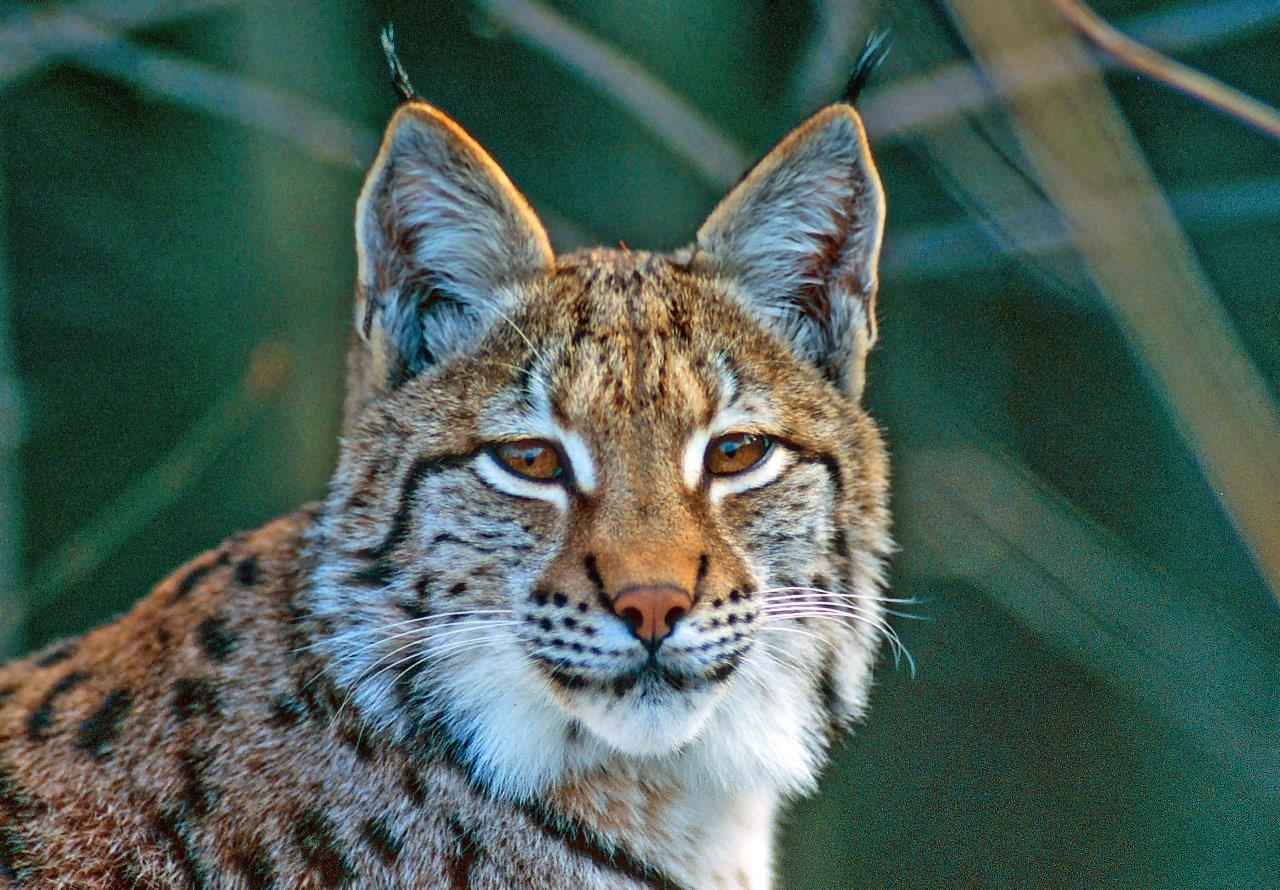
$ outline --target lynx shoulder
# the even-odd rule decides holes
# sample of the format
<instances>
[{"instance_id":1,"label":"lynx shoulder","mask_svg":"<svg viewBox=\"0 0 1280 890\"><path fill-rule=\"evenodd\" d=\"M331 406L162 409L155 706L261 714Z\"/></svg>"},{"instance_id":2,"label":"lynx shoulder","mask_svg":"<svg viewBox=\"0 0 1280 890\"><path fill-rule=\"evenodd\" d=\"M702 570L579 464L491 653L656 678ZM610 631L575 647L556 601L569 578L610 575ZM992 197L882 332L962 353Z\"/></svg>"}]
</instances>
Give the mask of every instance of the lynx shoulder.
<instances>
[{"instance_id":1,"label":"lynx shoulder","mask_svg":"<svg viewBox=\"0 0 1280 890\"><path fill-rule=\"evenodd\" d=\"M0 669L0 882L26 887L470 887L481 888L770 887L775 817L787 800L812 788L831 745L863 710L885 617L881 584L889 537L887 461L879 430L861 406L865 359L875 339L874 300L885 202L857 113L846 103L827 107L800 125L728 194L686 248L669 255L605 249L556 256L537 217L490 156L454 122L427 104L411 100L393 118L357 205L356 328L340 458L325 502L228 542L177 571L120 620Z\"/></svg>"}]
</instances>

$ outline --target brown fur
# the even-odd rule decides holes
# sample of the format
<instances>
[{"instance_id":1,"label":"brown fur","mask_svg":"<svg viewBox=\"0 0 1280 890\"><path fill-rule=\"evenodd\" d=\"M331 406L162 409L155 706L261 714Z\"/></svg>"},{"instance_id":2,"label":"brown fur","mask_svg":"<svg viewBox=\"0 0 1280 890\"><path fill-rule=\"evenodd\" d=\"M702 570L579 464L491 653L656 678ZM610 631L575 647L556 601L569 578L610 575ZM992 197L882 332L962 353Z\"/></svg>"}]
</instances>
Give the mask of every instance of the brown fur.
<instances>
[{"instance_id":1,"label":"brown fur","mask_svg":"<svg viewBox=\"0 0 1280 890\"><path fill-rule=\"evenodd\" d=\"M767 887L776 807L811 784L828 747L862 710L883 619L878 587L888 547L887 460L878 429L859 404L884 204L856 114L845 106L821 111L759 166L704 225L694 246L673 256L602 249L553 258L534 214L482 149L439 112L417 103L396 115L360 202L358 303L341 458L325 503L231 540L180 569L120 620L0 670L0 879L25 887ZM770 477L745 485L703 477L699 438L726 410L777 441ZM560 484L529 488L486 458L491 443L521 437L530 423L553 424L574 472ZM645 656L612 610L617 594L641 584L685 591L693 605L667 643ZM773 223L796 232L785 244L768 238Z\"/></svg>"}]
</instances>

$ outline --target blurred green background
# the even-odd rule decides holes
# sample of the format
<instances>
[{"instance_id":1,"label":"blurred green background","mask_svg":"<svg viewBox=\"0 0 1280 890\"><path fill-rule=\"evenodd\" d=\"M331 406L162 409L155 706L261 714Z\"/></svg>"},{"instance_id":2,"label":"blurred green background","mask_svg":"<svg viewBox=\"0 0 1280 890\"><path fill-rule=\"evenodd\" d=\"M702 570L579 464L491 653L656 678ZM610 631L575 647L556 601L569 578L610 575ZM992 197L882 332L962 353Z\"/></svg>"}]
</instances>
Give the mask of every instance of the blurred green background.
<instances>
[{"instance_id":1,"label":"blurred green background","mask_svg":"<svg viewBox=\"0 0 1280 890\"><path fill-rule=\"evenodd\" d=\"M1203 406L1171 402L1084 260L1025 132L970 60L972 32L946 3L747 0L402 2L395 13L402 54L419 92L470 128L533 200L561 248L596 242L668 249L686 241L738 170L837 91L868 31L893 24L896 45L862 102L891 207L869 398L895 453L900 558L893 573L895 594L919 600L896 624L917 664L883 668L870 717L786 827L780 886L792 888L979 886L1280 886L1280 621L1275 600L1177 419ZM350 222L360 177L394 103L376 39L385 5L334 0L63 0L57 3L0 2L0 198L0 653L22 651L115 615L193 553L321 494L335 454L354 264ZM1148 80L1109 69L1104 79L1203 270L1231 341L1273 401L1280 377L1280 146ZM1094 8L1129 33L1264 100L1280 102L1280 5L1273 0L1106 0ZM1276 510L1276 490L1244 492Z\"/></svg>"}]
</instances>

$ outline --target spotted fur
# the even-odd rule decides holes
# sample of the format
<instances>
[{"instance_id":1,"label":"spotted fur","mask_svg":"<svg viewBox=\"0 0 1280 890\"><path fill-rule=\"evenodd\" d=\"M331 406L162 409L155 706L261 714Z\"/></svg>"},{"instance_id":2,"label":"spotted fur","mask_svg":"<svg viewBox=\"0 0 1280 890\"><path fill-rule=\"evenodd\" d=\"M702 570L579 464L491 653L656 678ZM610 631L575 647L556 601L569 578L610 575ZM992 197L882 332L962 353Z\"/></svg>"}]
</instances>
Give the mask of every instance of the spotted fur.
<instances>
[{"instance_id":1,"label":"spotted fur","mask_svg":"<svg viewBox=\"0 0 1280 890\"><path fill-rule=\"evenodd\" d=\"M531 209L484 150L443 114L415 100L394 117L357 209L357 314L342 452L325 501L196 558L115 622L0 670L0 882L29 887L763 888L771 885L773 832L780 805L811 788L831 746L864 708L883 621L882 570L889 548L886 456L878 429L859 404L870 345L884 199L857 115L848 105L831 106L804 123L734 189L684 250L669 255L602 249L556 257ZM661 644L646 645L613 610L616 598L640 584L681 590L693 603ZM493 453L493 443L531 437L553 441L565 469L557 482L538 482L512 474ZM702 456L715 437L734 430L769 436L773 444L760 463L733 477L709 477Z\"/></svg>"}]
</instances>

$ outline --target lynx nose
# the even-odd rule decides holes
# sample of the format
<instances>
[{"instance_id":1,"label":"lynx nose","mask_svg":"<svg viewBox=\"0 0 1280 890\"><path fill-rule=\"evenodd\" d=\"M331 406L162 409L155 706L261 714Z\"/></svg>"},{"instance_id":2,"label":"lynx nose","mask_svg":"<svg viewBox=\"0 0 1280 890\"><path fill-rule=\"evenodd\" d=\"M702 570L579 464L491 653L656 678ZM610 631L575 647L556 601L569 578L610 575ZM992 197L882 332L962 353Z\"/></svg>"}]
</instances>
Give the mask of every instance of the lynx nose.
<instances>
[{"instance_id":1,"label":"lynx nose","mask_svg":"<svg viewBox=\"0 0 1280 890\"><path fill-rule=\"evenodd\" d=\"M613 601L613 610L642 642L653 647L671 632L676 622L692 608L692 597L684 590L674 585L636 586L625 588Z\"/></svg>"}]
</instances>

